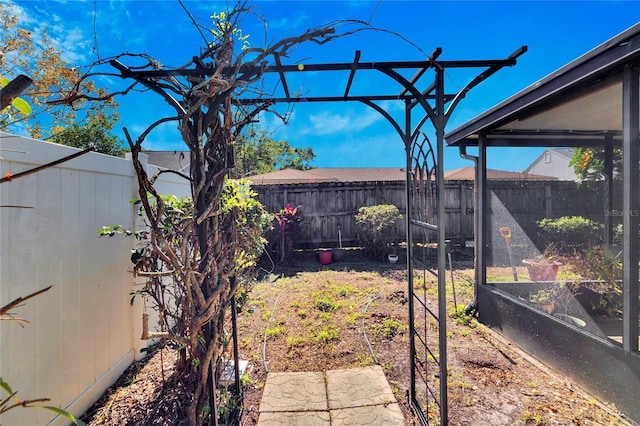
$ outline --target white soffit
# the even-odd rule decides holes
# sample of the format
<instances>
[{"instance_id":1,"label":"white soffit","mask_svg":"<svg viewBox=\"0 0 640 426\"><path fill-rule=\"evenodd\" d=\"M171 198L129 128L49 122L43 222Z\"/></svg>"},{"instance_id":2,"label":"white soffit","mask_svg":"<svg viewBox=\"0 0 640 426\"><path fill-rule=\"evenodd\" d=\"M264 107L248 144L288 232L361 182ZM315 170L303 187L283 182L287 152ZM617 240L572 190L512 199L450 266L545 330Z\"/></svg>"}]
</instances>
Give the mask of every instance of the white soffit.
<instances>
[{"instance_id":1,"label":"white soffit","mask_svg":"<svg viewBox=\"0 0 640 426\"><path fill-rule=\"evenodd\" d=\"M511 131L518 131L525 130L529 132L540 131L564 131L579 134L583 132L622 132L622 83L616 83L592 92L553 107L540 113L518 120L513 121L497 129L507 134Z\"/></svg>"}]
</instances>

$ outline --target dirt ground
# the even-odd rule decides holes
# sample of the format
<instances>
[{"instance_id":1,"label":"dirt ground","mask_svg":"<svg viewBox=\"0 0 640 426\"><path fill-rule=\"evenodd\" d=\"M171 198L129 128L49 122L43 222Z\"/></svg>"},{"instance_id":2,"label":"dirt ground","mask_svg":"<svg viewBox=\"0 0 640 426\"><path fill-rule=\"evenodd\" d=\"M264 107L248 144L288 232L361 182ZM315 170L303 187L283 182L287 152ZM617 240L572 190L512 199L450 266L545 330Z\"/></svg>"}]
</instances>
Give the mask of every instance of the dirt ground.
<instances>
[{"instance_id":1,"label":"dirt ground","mask_svg":"<svg viewBox=\"0 0 640 426\"><path fill-rule=\"evenodd\" d=\"M402 260L396 265L363 260L358 250L348 250L344 262L321 266L312 252L298 252L290 264L272 269L252 289L238 316L240 358L249 361L248 373L243 377L244 400L240 425L256 425L262 391L268 372L301 371L318 371L376 364L381 365L409 424L417 424L407 401L409 385L409 351L406 273ZM472 298L472 262L467 257L454 261L454 287L448 274L450 308L447 320L449 425L607 425L630 424L611 406L588 395L568 380L548 369L472 318L457 314L453 307L454 289L457 306L465 306ZM172 374L176 358L174 350L155 350L147 360L133 365L122 377L82 418L90 425L178 425L184 420L189 391ZM435 276L419 282L431 305L436 306ZM430 406L429 421L438 425L437 407Z\"/></svg>"}]
</instances>

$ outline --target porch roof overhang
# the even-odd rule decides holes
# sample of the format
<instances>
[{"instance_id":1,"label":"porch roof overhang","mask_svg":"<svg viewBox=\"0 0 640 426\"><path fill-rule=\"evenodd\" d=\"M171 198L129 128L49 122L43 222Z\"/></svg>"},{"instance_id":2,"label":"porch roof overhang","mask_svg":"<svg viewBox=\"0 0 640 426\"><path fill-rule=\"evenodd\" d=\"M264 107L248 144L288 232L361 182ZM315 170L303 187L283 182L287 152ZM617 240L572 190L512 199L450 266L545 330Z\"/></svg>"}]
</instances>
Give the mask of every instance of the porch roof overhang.
<instances>
[{"instance_id":1,"label":"porch roof overhang","mask_svg":"<svg viewBox=\"0 0 640 426\"><path fill-rule=\"evenodd\" d=\"M562 146L566 147L602 145L605 138L619 144L622 139L622 105L623 93L622 86L623 70L626 65L640 65L640 23L630 28L602 44L463 125L445 135L446 143L451 146L477 146L480 136L484 134L486 146Z\"/></svg>"}]
</instances>

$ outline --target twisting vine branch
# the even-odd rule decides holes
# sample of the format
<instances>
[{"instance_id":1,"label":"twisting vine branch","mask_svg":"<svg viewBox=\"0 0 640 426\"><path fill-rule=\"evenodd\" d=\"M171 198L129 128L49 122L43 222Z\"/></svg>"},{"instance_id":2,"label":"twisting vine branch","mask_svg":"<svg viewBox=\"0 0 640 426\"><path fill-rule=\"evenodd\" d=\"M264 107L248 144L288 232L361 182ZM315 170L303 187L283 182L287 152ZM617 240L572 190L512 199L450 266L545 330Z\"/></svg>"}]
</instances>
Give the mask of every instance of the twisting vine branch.
<instances>
[{"instance_id":1,"label":"twisting vine branch","mask_svg":"<svg viewBox=\"0 0 640 426\"><path fill-rule=\"evenodd\" d=\"M263 211L248 201L251 195L241 184L230 184L229 179L235 165L235 139L246 125L254 121L259 113L270 110L273 104L269 100L242 107L236 100L248 90L260 92L258 87L267 66L304 43L322 44L339 36L333 27L316 28L297 36L282 39L270 46L261 48L247 46L238 28L241 16L252 11L244 1L238 3L231 12L216 15L204 51L181 68L169 69L148 56L125 54L102 60L96 66L109 64L117 70L121 79L135 81L120 92L104 94L105 98L143 88L158 94L174 109L176 115L155 121L134 140L125 128L125 135L130 147L139 187L139 204L148 228L145 232L144 246L135 255L136 270L147 274L149 281L140 292L155 300L160 317L161 335L183 346L180 374L194 385L193 398L188 410L187 420L190 425L202 425L206 411L217 415L215 386L219 373L219 362L225 346L225 320L244 273L250 269L251 257L256 255L262 243L259 227ZM177 121L182 140L189 150L189 175L172 171L190 181L191 200L187 202L158 194L153 185L161 172L149 177L140 159L143 142L153 129L168 121ZM58 101L72 104L84 96L79 90ZM145 65L136 67L126 65L127 58L143 58ZM82 76L86 78L101 74L93 71Z\"/></svg>"}]
</instances>

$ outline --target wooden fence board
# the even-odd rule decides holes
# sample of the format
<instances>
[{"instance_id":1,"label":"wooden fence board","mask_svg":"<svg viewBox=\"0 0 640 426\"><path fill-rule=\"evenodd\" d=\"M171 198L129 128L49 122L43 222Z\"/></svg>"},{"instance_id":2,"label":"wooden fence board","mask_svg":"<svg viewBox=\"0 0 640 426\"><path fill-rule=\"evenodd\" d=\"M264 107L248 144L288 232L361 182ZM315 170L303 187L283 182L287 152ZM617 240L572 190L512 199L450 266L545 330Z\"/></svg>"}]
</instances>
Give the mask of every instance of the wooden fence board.
<instances>
[{"instance_id":1,"label":"wooden fence board","mask_svg":"<svg viewBox=\"0 0 640 426\"><path fill-rule=\"evenodd\" d=\"M406 193L404 181L391 182L337 182L306 184L254 185L259 199L269 212L275 213L288 204L301 207L304 217L296 243L298 248L338 247L338 226L340 226L343 246L354 246L358 244L355 226L355 215L360 207L381 204L391 204L396 206L406 218ZM545 217L557 217L569 215L581 215L602 222L602 183L597 182L578 185L574 182L564 181L521 181L490 181L488 187L495 197L489 212L493 226L500 226L501 220L499 215L509 215L522 228L530 230L535 226L535 222ZM473 214L474 210L474 181L449 181L445 183L444 199L446 218L446 237L458 245L474 238ZM414 212L415 217L430 223L436 223L435 206L427 206L427 212ZM406 235L404 220L399 228L397 238L403 241ZM422 241L422 232L416 231L415 237ZM428 237L432 242L436 238L434 233Z\"/></svg>"}]
</instances>

